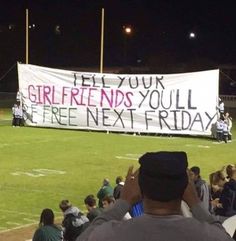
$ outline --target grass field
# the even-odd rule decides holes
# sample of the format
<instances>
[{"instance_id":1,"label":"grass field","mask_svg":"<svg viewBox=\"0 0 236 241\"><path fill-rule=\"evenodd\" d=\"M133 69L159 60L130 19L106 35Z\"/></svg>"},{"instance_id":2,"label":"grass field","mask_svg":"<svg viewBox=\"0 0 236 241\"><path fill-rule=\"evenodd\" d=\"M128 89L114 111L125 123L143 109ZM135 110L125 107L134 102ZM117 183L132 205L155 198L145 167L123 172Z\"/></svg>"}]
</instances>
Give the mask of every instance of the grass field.
<instances>
[{"instance_id":1,"label":"grass field","mask_svg":"<svg viewBox=\"0 0 236 241\"><path fill-rule=\"evenodd\" d=\"M110 179L113 186L116 175L121 175L125 176L128 166L133 165L138 166L137 159L140 155L148 151L175 150L182 150L188 152L189 165L197 165L201 167L203 177L208 180L208 174L216 170L229 163L235 163L236 149L236 142L218 144L212 139L196 137L139 136L93 132L35 128L26 127L18 128L13 128L10 123L10 114L2 111L0 117L1 122L0 131L0 233L13 228L27 225L38 222L40 213L42 209L47 207L53 209L57 217L61 216L58 204L61 199L69 199L74 204L84 210L83 200L86 195L91 193L96 194L101 185L103 178L106 177ZM236 130L232 130L234 134Z\"/></svg>"}]
</instances>

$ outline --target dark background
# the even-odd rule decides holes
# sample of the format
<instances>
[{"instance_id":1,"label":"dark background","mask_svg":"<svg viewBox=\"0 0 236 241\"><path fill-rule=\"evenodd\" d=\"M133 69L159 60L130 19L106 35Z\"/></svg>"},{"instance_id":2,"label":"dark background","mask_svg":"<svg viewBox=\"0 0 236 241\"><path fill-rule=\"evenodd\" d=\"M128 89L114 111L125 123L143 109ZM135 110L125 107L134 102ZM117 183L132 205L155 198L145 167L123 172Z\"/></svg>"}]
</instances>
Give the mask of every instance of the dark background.
<instances>
[{"instance_id":1,"label":"dark background","mask_svg":"<svg viewBox=\"0 0 236 241\"><path fill-rule=\"evenodd\" d=\"M221 68L221 94L235 94L236 64L236 18L234 1L201 0L195 1L158 0L154 1L145 0L112 0L108 1L92 0L34 0L30 1L20 0L0 0L0 92L5 91L15 92L17 88L17 78L16 61L25 62L25 9L29 7L29 23L31 27L29 31L29 63L48 67L81 69L85 68L99 73L100 49L101 8L105 7L104 71L118 69L126 73L167 73L184 72ZM125 35L122 26L131 26L133 31L130 36ZM197 36L191 39L188 34L193 31Z\"/></svg>"}]
</instances>

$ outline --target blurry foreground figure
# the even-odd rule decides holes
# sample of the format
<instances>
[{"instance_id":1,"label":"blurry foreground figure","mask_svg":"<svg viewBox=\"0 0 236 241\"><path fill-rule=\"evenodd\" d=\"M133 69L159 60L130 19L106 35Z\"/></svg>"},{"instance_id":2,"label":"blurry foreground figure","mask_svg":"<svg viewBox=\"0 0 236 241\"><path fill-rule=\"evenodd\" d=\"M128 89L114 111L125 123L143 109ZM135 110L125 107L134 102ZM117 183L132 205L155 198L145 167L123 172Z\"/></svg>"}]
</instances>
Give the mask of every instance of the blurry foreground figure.
<instances>
[{"instance_id":1,"label":"blurry foreground figure","mask_svg":"<svg viewBox=\"0 0 236 241\"><path fill-rule=\"evenodd\" d=\"M161 241L165 240L186 241L197 241L201 240L214 241L228 241L232 240L220 223L204 208L196 193L193 183L189 181L186 169L188 165L186 152L157 152L155 153L146 153L139 159L140 167L137 171L133 172L133 167L129 168L126 178L125 184L122 190L120 198L115 203L111 209L107 210L95 219L89 227L77 239L77 241L150 241ZM140 216L124 221L122 219L125 213L129 211L134 204L142 201L144 209L144 214ZM191 210L194 218L187 218L182 216L180 210L182 198L187 203Z\"/></svg>"}]
</instances>

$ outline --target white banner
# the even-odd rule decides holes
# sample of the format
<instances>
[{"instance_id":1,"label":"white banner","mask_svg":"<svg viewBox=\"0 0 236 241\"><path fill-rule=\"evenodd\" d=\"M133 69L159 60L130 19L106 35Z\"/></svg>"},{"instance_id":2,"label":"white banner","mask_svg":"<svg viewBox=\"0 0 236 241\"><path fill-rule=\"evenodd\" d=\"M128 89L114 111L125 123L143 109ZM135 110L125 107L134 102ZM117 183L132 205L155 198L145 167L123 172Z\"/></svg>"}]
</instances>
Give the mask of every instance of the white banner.
<instances>
[{"instance_id":1,"label":"white banner","mask_svg":"<svg viewBox=\"0 0 236 241\"><path fill-rule=\"evenodd\" d=\"M111 131L128 132L153 133L191 134L196 135L210 135L212 124L216 122L217 114L216 107L218 103L218 86L219 70L214 70L180 74L131 75L107 74L80 72L41 67L32 65L18 64L19 88L22 98L22 102L27 125L45 127L77 129L107 130Z\"/></svg>"}]
</instances>

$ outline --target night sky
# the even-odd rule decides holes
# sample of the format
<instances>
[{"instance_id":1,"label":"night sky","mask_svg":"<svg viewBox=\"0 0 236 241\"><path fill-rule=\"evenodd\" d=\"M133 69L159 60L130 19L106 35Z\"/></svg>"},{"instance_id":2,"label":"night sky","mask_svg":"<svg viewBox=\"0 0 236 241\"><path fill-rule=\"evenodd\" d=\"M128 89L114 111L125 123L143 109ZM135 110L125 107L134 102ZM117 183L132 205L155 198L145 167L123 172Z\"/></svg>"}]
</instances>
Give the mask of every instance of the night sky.
<instances>
[{"instance_id":1,"label":"night sky","mask_svg":"<svg viewBox=\"0 0 236 241\"><path fill-rule=\"evenodd\" d=\"M16 0L1 0L0 15L0 54L1 60L0 75L4 74L17 61L25 62L25 7L29 7L30 33L30 51L29 62L33 64L59 68L80 67L97 67L99 72L100 48L101 7L105 7L105 32L104 55L104 67L125 66L148 67L151 71L156 73L185 72L195 70L211 69L223 65L232 66L236 65L236 18L234 1L200 0L196 1L140 0L112 0L108 1L90 0L34 0L30 1ZM132 34L128 36L124 34L122 26L131 26ZM191 32L195 33L195 38L188 37ZM0 80L0 88L6 86Z\"/></svg>"}]
</instances>

